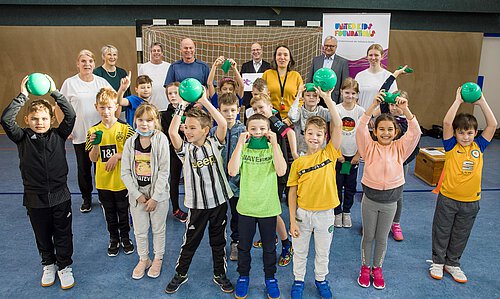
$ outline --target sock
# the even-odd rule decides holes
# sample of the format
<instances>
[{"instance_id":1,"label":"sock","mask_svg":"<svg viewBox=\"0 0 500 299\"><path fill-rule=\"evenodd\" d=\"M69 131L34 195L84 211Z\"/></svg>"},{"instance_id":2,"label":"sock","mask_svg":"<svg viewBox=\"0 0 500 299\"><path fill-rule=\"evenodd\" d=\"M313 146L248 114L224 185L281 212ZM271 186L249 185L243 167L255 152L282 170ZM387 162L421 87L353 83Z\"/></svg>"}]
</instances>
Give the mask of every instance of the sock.
<instances>
[{"instance_id":1,"label":"sock","mask_svg":"<svg viewBox=\"0 0 500 299\"><path fill-rule=\"evenodd\" d=\"M282 247L287 248L289 248L291 245L291 243L289 239L288 238L284 240L281 240L282 244Z\"/></svg>"}]
</instances>

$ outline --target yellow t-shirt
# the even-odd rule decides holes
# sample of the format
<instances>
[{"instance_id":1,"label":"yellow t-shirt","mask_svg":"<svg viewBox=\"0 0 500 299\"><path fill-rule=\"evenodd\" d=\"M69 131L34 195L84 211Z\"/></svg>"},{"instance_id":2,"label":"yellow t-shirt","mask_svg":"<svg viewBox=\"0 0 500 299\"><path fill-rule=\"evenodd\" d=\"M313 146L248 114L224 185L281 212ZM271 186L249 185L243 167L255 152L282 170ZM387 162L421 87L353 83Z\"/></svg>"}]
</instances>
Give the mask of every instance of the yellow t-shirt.
<instances>
[{"instance_id":1,"label":"yellow t-shirt","mask_svg":"<svg viewBox=\"0 0 500 299\"><path fill-rule=\"evenodd\" d=\"M99 145L99 155L96 164L95 179L96 189L115 191L119 191L127 189L121 179L121 160L119 160L115 168L109 172L105 170L106 163L110 157L117 153L122 153L126 139L134 135L134 129L124 122L119 120L110 128L108 128L101 122L90 128L87 134L86 145L86 150L90 151L93 145L90 142L89 137L95 132L99 130L103 131L101 143Z\"/></svg>"},{"instance_id":2,"label":"yellow t-shirt","mask_svg":"<svg viewBox=\"0 0 500 299\"><path fill-rule=\"evenodd\" d=\"M285 76L280 76L281 82L284 86L283 101L285 106L285 110L281 110L281 90L277 70L270 69L265 71L262 77L266 82L270 94L273 107L278 110L282 119L288 118L288 112L295 99L298 92L299 87L304 83L299 73L295 71L288 71L286 78L286 84L285 81Z\"/></svg>"},{"instance_id":3,"label":"yellow t-shirt","mask_svg":"<svg viewBox=\"0 0 500 299\"><path fill-rule=\"evenodd\" d=\"M340 203L338 197L338 193L336 183L336 174L335 167L337 158L341 155L340 150L336 150L330 141L324 149L312 155L301 156L293 162L291 168L288 180L287 186L297 186L297 203L300 208L313 211L319 211L328 210L337 207Z\"/></svg>"}]
</instances>

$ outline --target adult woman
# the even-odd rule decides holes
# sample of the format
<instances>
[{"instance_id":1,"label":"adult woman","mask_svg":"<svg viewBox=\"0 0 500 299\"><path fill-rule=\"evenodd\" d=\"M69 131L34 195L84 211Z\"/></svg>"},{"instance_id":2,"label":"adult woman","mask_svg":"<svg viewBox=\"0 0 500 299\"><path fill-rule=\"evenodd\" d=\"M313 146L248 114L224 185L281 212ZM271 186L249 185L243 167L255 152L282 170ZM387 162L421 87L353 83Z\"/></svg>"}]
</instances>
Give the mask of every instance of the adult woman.
<instances>
[{"instance_id":1,"label":"adult woman","mask_svg":"<svg viewBox=\"0 0 500 299\"><path fill-rule=\"evenodd\" d=\"M291 70L295 64L293 57L288 47L284 45L278 45L273 54L273 60L271 64L272 69L266 70L262 77L266 81L272 102L274 108L278 110L284 122L291 126L291 123L288 119L288 112L295 99L299 88L303 83L302 78L298 72Z\"/></svg>"},{"instance_id":2,"label":"adult woman","mask_svg":"<svg viewBox=\"0 0 500 299\"><path fill-rule=\"evenodd\" d=\"M115 91L118 91L120 84L121 79L127 76L127 71L115 65L118 59L118 49L112 45L106 45L101 48L101 52L103 61L103 65L94 69L93 73L98 76L104 78L112 86ZM129 87L125 92L124 97L131 95Z\"/></svg>"},{"instance_id":3,"label":"adult woman","mask_svg":"<svg viewBox=\"0 0 500 299\"><path fill-rule=\"evenodd\" d=\"M359 90L358 105L362 106L366 111L376 96L379 92L381 87L385 81L392 73L388 71L380 64L384 53L382 46L378 44L372 44L367 51L367 59L369 62L369 68L358 73L355 78L359 85ZM390 92L396 91L398 88L395 80L389 89Z\"/></svg>"},{"instance_id":4,"label":"adult woman","mask_svg":"<svg viewBox=\"0 0 500 299\"><path fill-rule=\"evenodd\" d=\"M77 116L75 125L72 134L72 141L76 154L78 178L78 183L82 196L83 202L80 209L82 213L91 211L91 193L93 188L91 171L92 163L87 152L85 150L86 135L89 128L100 121L100 117L94 106L96 101L96 96L99 90L103 87L112 87L105 79L93 74L95 66L94 55L90 50L81 50L78 55L77 64L78 74L66 79L62 85L61 92L68 100L72 104ZM56 115L59 122L62 118L62 112L56 108Z\"/></svg>"}]
</instances>

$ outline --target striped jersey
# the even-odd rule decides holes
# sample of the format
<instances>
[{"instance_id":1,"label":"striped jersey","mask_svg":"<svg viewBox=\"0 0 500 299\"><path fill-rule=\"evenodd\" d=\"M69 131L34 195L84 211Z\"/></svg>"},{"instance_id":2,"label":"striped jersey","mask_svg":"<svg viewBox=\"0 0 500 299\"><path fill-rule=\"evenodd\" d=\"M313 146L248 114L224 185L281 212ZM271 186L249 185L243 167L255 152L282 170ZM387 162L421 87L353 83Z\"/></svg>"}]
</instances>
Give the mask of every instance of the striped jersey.
<instances>
[{"instance_id":1,"label":"striped jersey","mask_svg":"<svg viewBox=\"0 0 500 299\"><path fill-rule=\"evenodd\" d=\"M184 141L182 148L177 154L183 163L183 170L185 185L185 195L184 204L187 208L194 209L209 209L214 208L224 203L232 197L233 193L228 183L223 166L221 152L224 147L214 135L207 138L202 146L197 146L191 143Z\"/></svg>"}]
</instances>

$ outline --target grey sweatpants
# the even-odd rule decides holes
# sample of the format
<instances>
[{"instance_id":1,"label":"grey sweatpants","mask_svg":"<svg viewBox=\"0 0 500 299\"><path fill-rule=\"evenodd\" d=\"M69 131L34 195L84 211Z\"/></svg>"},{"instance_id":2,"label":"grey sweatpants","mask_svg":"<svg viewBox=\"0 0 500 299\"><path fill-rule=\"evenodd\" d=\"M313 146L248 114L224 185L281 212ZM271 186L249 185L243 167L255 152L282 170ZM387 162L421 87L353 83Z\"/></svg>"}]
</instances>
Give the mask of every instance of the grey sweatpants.
<instances>
[{"instance_id":1,"label":"grey sweatpants","mask_svg":"<svg viewBox=\"0 0 500 299\"><path fill-rule=\"evenodd\" d=\"M397 206L397 202L387 203L382 203L376 202L363 195L361 206L363 231L363 236L361 242L361 250L362 264L366 266L370 266L371 262L373 242L375 241L373 260L373 267L381 267L384 259L387 248L387 239L396 210Z\"/></svg>"},{"instance_id":2,"label":"grey sweatpants","mask_svg":"<svg viewBox=\"0 0 500 299\"><path fill-rule=\"evenodd\" d=\"M460 202L447 197L439 193L437 200L432 229L432 259L434 263L458 267L460 266L460 258L465 248L479 209L479 201L469 202Z\"/></svg>"},{"instance_id":3,"label":"grey sweatpants","mask_svg":"<svg viewBox=\"0 0 500 299\"><path fill-rule=\"evenodd\" d=\"M403 193L402 191L400 199L397 202L397 208L393 221L395 223L400 223L400 219L402 211L403 201ZM403 165L404 175L405 180L406 182L407 175L409 168L409 164L405 164L407 165Z\"/></svg>"}]
</instances>

